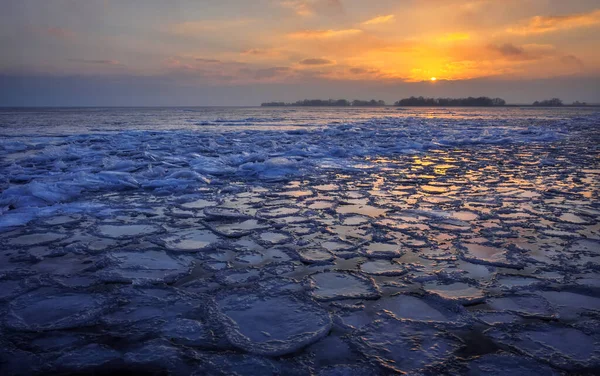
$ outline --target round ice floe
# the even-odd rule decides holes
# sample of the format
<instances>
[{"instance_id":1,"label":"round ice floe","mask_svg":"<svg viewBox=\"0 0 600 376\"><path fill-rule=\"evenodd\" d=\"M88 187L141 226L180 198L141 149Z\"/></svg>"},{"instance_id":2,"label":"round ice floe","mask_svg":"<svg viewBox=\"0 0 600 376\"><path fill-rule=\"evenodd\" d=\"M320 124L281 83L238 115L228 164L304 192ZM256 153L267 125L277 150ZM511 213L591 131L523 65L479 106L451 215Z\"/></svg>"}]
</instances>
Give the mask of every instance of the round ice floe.
<instances>
[{"instance_id":1,"label":"round ice floe","mask_svg":"<svg viewBox=\"0 0 600 376\"><path fill-rule=\"evenodd\" d=\"M374 260L363 263L360 266L361 271L368 274L372 275L387 276L399 276L404 274L408 272L408 268L400 264L394 262L390 260L383 259L381 260Z\"/></svg>"},{"instance_id":2,"label":"round ice floe","mask_svg":"<svg viewBox=\"0 0 600 376\"><path fill-rule=\"evenodd\" d=\"M271 207L260 210L257 214L262 217L271 218L275 218L288 216L296 214L300 212L300 208L280 206L281 207Z\"/></svg>"},{"instance_id":3,"label":"round ice floe","mask_svg":"<svg viewBox=\"0 0 600 376\"><path fill-rule=\"evenodd\" d=\"M110 302L104 297L98 294L90 294L74 292L65 292L49 288L41 288L30 293L21 295L10 303L6 321L6 325L12 329L26 331L40 331L76 328L93 324L102 314L111 308Z\"/></svg>"},{"instance_id":4,"label":"round ice floe","mask_svg":"<svg viewBox=\"0 0 600 376\"><path fill-rule=\"evenodd\" d=\"M551 364L556 367L568 370L576 370L584 368L600 367L600 346L598 345L600 338L598 334L592 335L571 327L551 324L531 324L526 326L516 326L510 329L500 329L494 328L485 332L486 335L499 344L511 347L526 355Z\"/></svg>"},{"instance_id":5,"label":"round ice floe","mask_svg":"<svg viewBox=\"0 0 600 376\"><path fill-rule=\"evenodd\" d=\"M214 249L220 240L220 238L211 231L203 229L194 229L192 230L186 230L175 233L163 238L162 241L167 249L177 252L199 252Z\"/></svg>"},{"instance_id":6,"label":"round ice floe","mask_svg":"<svg viewBox=\"0 0 600 376\"><path fill-rule=\"evenodd\" d=\"M298 254L301 260L305 263L311 264L326 263L334 260L335 256L330 252L322 248L304 248L306 249L301 249L297 251Z\"/></svg>"},{"instance_id":7,"label":"round ice floe","mask_svg":"<svg viewBox=\"0 0 600 376\"><path fill-rule=\"evenodd\" d=\"M2 279L4 280L0 280L0 302L7 301L27 291L28 289L22 281L14 279L15 280Z\"/></svg>"},{"instance_id":8,"label":"round ice floe","mask_svg":"<svg viewBox=\"0 0 600 376\"><path fill-rule=\"evenodd\" d=\"M124 355L124 362L131 367L139 367L144 370L150 369L157 373L161 373L160 371L167 371L166 374L190 374L190 369L183 361L180 350L164 340L152 340L132 349Z\"/></svg>"},{"instance_id":9,"label":"round ice floe","mask_svg":"<svg viewBox=\"0 0 600 376\"><path fill-rule=\"evenodd\" d=\"M256 219L250 219L242 221L238 221L216 222L218 223L208 222L207 224L213 231L221 235L232 238L239 238L251 234L256 231L268 228L266 225L262 224Z\"/></svg>"},{"instance_id":10,"label":"round ice floe","mask_svg":"<svg viewBox=\"0 0 600 376\"><path fill-rule=\"evenodd\" d=\"M287 234L279 232L262 232L258 237L259 240L266 245L273 245L285 243L290 241L291 239Z\"/></svg>"},{"instance_id":11,"label":"round ice floe","mask_svg":"<svg viewBox=\"0 0 600 376\"><path fill-rule=\"evenodd\" d=\"M390 313L399 319L447 324L459 326L464 324L470 320L463 307L455 303L445 301L435 296L417 296L405 294L401 294L390 297L382 298L373 307L378 310L384 310Z\"/></svg>"},{"instance_id":12,"label":"round ice floe","mask_svg":"<svg viewBox=\"0 0 600 376\"><path fill-rule=\"evenodd\" d=\"M521 268L523 264L508 258L509 255L507 250L492 246L488 246L475 243L464 243L462 246L464 250L461 255L464 260L469 262L495 266L511 268Z\"/></svg>"},{"instance_id":13,"label":"round ice floe","mask_svg":"<svg viewBox=\"0 0 600 376\"><path fill-rule=\"evenodd\" d=\"M504 290L518 290L529 289L533 287L537 287L543 285L548 282L546 281L531 277L519 275L500 274L495 277L495 282Z\"/></svg>"},{"instance_id":14,"label":"round ice floe","mask_svg":"<svg viewBox=\"0 0 600 376\"><path fill-rule=\"evenodd\" d=\"M163 337L175 343L190 346L201 347L210 346L212 343L212 336L210 332L210 328L206 325L199 321L181 318L173 318L165 323L161 330Z\"/></svg>"},{"instance_id":15,"label":"round ice floe","mask_svg":"<svg viewBox=\"0 0 600 376\"><path fill-rule=\"evenodd\" d=\"M340 365L331 366L323 368L319 371L318 376L358 376L369 375L374 376L383 374L376 369L372 366L364 365L356 365L342 364Z\"/></svg>"},{"instance_id":16,"label":"round ice floe","mask_svg":"<svg viewBox=\"0 0 600 376\"><path fill-rule=\"evenodd\" d=\"M430 282L423 285L424 290L437 295L445 299L454 300L464 304L468 304L482 301L484 297L484 293L481 289L466 283L459 282L448 284L440 284L436 282Z\"/></svg>"},{"instance_id":17,"label":"round ice floe","mask_svg":"<svg viewBox=\"0 0 600 376\"><path fill-rule=\"evenodd\" d=\"M491 326L507 324L512 324L523 321L524 319L514 313L508 312L484 311L475 311L477 312L472 312L473 316L478 320L483 323Z\"/></svg>"},{"instance_id":18,"label":"round ice floe","mask_svg":"<svg viewBox=\"0 0 600 376\"><path fill-rule=\"evenodd\" d=\"M227 219L231 220L232 219L247 219L252 217L242 213L237 210L232 208L220 207L204 207L203 212L207 218L207 219L212 220Z\"/></svg>"},{"instance_id":19,"label":"round ice floe","mask_svg":"<svg viewBox=\"0 0 600 376\"><path fill-rule=\"evenodd\" d=\"M556 308L559 313L560 318L565 319L576 319L583 314L593 312L600 313L600 298L596 296L592 296L568 291L545 291L540 293L552 306Z\"/></svg>"},{"instance_id":20,"label":"round ice floe","mask_svg":"<svg viewBox=\"0 0 600 376\"><path fill-rule=\"evenodd\" d=\"M516 313L525 316L552 317L554 312L549 303L544 298L534 295L513 295L511 296L491 298L486 301L486 304L495 311Z\"/></svg>"},{"instance_id":21,"label":"round ice floe","mask_svg":"<svg viewBox=\"0 0 600 376\"><path fill-rule=\"evenodd\" d=\"M236 293L221 296L216 299L216 304L224 326L227 338L235 346L249 352L260 355L275 356L292 353L307 345L316 341L325 336L329 331L332 325L330 316L326 311L310 301L304 301L290 295L270 296L265 296L249 293Z\"/></svg>"},{"instance_id":22,"label":"round ice floe","mask_svg":"<svg viewBox=\"0 0 600 376\"><path fill-rule=\"evenodd\" d=\"M19 246L33 246L47 244L64 239L68 236L66 234L54 233L35 233L33 234L24 235L8 240L8 245Z\"/></svg>"},{"instance_id":23,"label":"round ice floe","mask_svg":"<svg viewBox=\"0 0 600 376\"><path fill-rule=\"evenodd\" d=\"M572 253L583 253L600 254L600 241L589 239L576 240L568 249Z\"/></svg>"},{"instance_id":24,"label":"round ice floe","mask_svg":"<svg viewBox=\"0 0 600 376\"><path fill-rule=\"evenodd\" d=\"M92 372L103 366L120 359L121 354L117 351L108 347L96 344L91 344L84 347L64 354L54 362L54 367L59 370L63 370L83 372Z\"/></svg>"},{"instance_id":25,"label":"round ice floe","mask_svg":"<svg viewBox=\"0 0 600 376\"><path fill-rule=\"evenodd\" d=\"M322 301L327 301L347 299L377 299L380 295L378 289L372 279L357 274L345 272L325 272L313 274L309 278L309 282L312 288L312 296L316 299Z\"/></svg>"},{"instance_id":26,"label":"round ice floe","mask_svg":"<svg viewBox=\"0 0 600 376\"><path fill-rule=\"evenodd\" d=\"M365 252L368 257L373 258L378 258L389 259L401 257L405 253L400 250L400 245L396 244L388 243L371 243L366 247Z\"/></svg>"},{"instance_id":27,"label":"round ice floe","mask_svg":"<svg viewBox=\"0 0 600 376\"><path fill-rule=\"evenodd\" d=\"M203 368L195 373L194 376L202 376L207 374L228 375L274 375L279 374L279 371L274 363L270 359L246 354L207 354L202 357L203 363Z\"/></svg>"},{"instance_id":28,"label":"round ice floe","mask_svg":"<svg viewBox=\"0 0 600 376\"><path fill-rule=\"evenodd\" d=\"M99 235L110 238L116 238L114 239L125 238L130 238L150 235L158 233L162 231L162 228L158 226L146 224L128 224L110 225L99 225L98 230Z\"/></svg>"},{"instance_id":29,"label":"round ice floe","mask_svg":"<svg viewBox=\"0 0 600 376\"><path fill-rule=\"evenodd\" d=\"M230 285L235 285L244 284L255 281L259 279L262 273L261 269L251 268L244 269L229 269L223 270L217 273L215 277L219 283Z\"/></svg>"},{"instance_id":30,"label":"round ice floe","mask_svg":"<svg viewBox=\"0 0 600 376\"><path fill-rule=\"evenodd\" d=\"M372 324L358 331L352 340L360 351L368 358L373 359L385 367L400 373L417 371L447 361L462 344L459 339L424 323L401 321L390 318L384 320L376 321Z\"/></svg>"},{"instance_id":31,"label":"round ice floe","mask_svg":"<svg viewBox=\"0 0 600 376\"><path fill-rule=\"evenodd\" d=\"M513 355L506 353L498 354L487 354L472 361L468 364L469 371L466 375L471 376L478 376L482 375L493 376L502 376L506 375L517 376L545 375L552 376L557 376L561 374L548 366L526 357Z\"/></svg>"},{"instance_id":32,"label":"round ice floe","mask_svg":"<svg viewBox=\"0 0 600 376\"><path fill-rule=\"evenodd\" d=\"M442 186L426 185L423 185L419 188L425 193L432 194L442 194L447 192L450 190L446 187Z\"/></svg>"},{"instance_id":33,"label":"round ice floe","mask_svg":"<svg viewBox=\"0 0 600 376\"><path fill-rule=\"evenodd\" d=\"M147 251L143 252L115 252L110 255L118 264L117 266L103 270L102 274L103 280L132 281L144 281L171 282L188 274L191 270L194 263L193 259L186 257L173 257L162 251Z\"/></svg>"}]
</instances>

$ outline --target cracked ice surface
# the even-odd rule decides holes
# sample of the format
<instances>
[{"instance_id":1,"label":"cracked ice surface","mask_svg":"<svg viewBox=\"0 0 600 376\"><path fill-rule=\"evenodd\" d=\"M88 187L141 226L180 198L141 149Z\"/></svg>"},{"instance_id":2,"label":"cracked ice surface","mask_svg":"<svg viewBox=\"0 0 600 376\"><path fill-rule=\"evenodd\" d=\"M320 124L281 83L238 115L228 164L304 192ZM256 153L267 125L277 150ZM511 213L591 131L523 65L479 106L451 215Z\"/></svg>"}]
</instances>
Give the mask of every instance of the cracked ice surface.
<instances>
[{"instance_id":1,"label":"cracked ice surface","mask_svg":"<svg viewBox=\"0 0 600 376\"><path fill-rule=\"evenodd\" d=\"M174 374L233 374L356 375L401 372L412 374L536 374L592 374L600 372L600 152L599 114L592 109L495 109L343 110L285 109L231 109L101 110L85 116L85 111L1 111L0 169L0 374L18 374L162 371Z\"/></svg>"}]
</instances>

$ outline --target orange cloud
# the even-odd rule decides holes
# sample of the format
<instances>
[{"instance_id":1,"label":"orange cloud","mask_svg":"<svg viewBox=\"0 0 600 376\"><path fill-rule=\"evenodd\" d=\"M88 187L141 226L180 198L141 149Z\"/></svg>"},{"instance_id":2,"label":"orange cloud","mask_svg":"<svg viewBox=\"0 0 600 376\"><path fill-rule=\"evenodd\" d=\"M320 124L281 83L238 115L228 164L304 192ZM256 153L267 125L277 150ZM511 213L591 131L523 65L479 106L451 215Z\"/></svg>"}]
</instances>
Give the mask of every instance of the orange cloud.
<instances>
[{"instance_id":1,"label":"orange cloud","mask_svg":"<svg viewBox=\"0 0 600 376\"><path fill-rule=\"evenodd\" d=\"M597 25L600 24L600 9L587 13L574 14L561 16L537 16L530 19L526 24L509 28L507 31L511 33L523 35L547 33L562 30L566 30Z\"/></svg>"},{"instance_id":2,"label":"orange cloud","mask_svg":"<svg viewBox=\"0 0 600 376\"><path fill-rule=\"evenodd\" d=\"M297 15L304 16L312 16L318 13L331 14L343 13L343 8L341 0L282 0L280 4L285 7L293 10Z\"/></svg>"},{"instance_id":3,"label":"orange cloud","mask_svg":"<svg viewBox=\"0 0 600 376\"><path fill-rule=\"evenodd\" d=\"M308 58L310 59L305 59L299 62L302 65L326 65L335 64L335 61L329 60L330 59L318 58Z\"/></svg>"},{"instance_id":4,"label":"orange cloud","mask_svg":"<svg viewBox=\"0 0 600 376\"><path fill-rule=\"evenodd\" d=\"M343 29L341 30L306 30L292 33L288 34L289 37L295 39L321 39L341 37L345 37L359 34L363 32L362 30L358 29Z\"/></svg>"},{"instance_id":5,"label":"orange cloud","mask_svg":"<svg viewBox=\"0 0 600 376\"><path fill-rule=\"evenodd\" d=\"M362 25L366 25L367 26L372 25L376 25L390 23L395 21L395 17L393 14L389 14L391 15L380 16L370 19L362 23Z\"/></svg>"}]
</instances>

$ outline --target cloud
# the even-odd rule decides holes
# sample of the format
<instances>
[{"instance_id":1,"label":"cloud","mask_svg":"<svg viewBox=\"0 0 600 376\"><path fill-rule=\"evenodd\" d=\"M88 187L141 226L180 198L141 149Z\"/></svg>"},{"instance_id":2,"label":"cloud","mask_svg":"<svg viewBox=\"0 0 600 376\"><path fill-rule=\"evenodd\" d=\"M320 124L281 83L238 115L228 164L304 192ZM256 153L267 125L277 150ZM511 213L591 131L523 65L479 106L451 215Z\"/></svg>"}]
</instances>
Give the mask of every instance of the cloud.
<instances>
[{"instance_id":1,"label":"cloud","mask_svg":"<svg viewBox=\"0 0 600 376\"><path fill-rule=\"evenodd\" d=\"M580 59L573 55L565 55L560 58L560 62L565 65L569 67L576 68L580 70L582 70L585 68L585 64Z\"/></svg>"},{"instance_id":2,"label":"cloud","mask_svg":"<svg viewBox=\"0 0 600 376\"><path fill-rule=\"evenodd\" d=\"M552 56L556 56L556 51L555 46L543 44L527 44L520 47L510 43L505 43L500 45L489 45L487 48L508 60L519 61L537 60Z\"/></svg>"},{"instance_id":3,"label":"cloud","mask_svg":"<svg viewBox=\"0 0 600 376\"><path fill-rule=\"evenodd\" d=\"M59 27L51 27L45 30L45 31L47 35L57 38L62 39L71 39L75 38L75 33L71 30Z\"/></svg>"},{"instance_id":4,"label":"cloud","mask_svg":"<svg viewBox=\"0 0 600 376\"><path fill-rule=\"evenodd\" d=\"M600 24L600 9L587 13L583 13L560 16L537 16L530 19L526 22L524 24L509 28L507 31L510 33L522 35L547 33L562 30L567 30L584 27L588 27Z\"/></svg>"},{"instance_id":5,"label":"cloud","mask_svg":"<svg viewBox=\"0 0 600 376\"><path fill-rule=\"evenodd\" d=\"M509 43L504 43L506 44L498 45L490 45L489 48L494 51L497 52L506 57L520 57L526 54L524 48L520 47L514 45Z\"/></svg>"},{"instance_id":6,"label":"cloud","mask_svg":"<svg viewBox=\"0 0 600 376\"><path fill-rule=\"evenodd\" d=\"M292 68L286 67L272 67L260 69L253 71L253 77L258 80L265 79L275 78L286 74L290 72ZM248 72L251 72L249 69Z\"/></svg>"},{"instance_id":7,"label":"cloud","mask_svg":"<svg viewBox=\"0 0 600 376\"><path fill-rule=\"evenodd\" d=\"M221 20L206 20L177 23L169 25L162 29L171 34L181 36L197 36L208 32L243 27L253 22L255 20L239 18L241 19Z\"/></svg>"},{"instance_id":8,"label":"cloud","mask_svg":"<svg viewBox=\"0 0 600 376\"><path fill-rule=\"evenodd\" d=\"M353 67L349 69L349 72L355 75L374 74L378 74L379 72L379 70L375 69L370 69L359 67Z\"/></svg>"},{"instance_id":9,"label":"cloud","mask_svg":"<svg viewBox=\"0 0 600 376\"><path fill-rule=\"evenodd\" d=\"M327 59L319 58L308 58L310 59L305 59L299 62L300 64L305 65L326 65L335 64L335 62L331 60Z\"/></svg>"},{"instance_id":10,"label":"cloud","mask_svg":"<svg viewBox=\"0 0 600 376\"><path fill-rule=\"evenodd\" d=\"M214 59L196 58L195 61L202 63L214 64L221 63L223 62L220 60Z\"/></svg>"},{"instance_id":11,"label":"cloud","mask_svg":"<svg viewBox=\"0 0 600 376\"><path fill-rule=\"evenodd\" d=\"M103 59L93 60L74 58L68 59L69 62L72 62L86 64L104 65L115 66L124 66L119 61L113 60L105 60Z\"/></svg>"},{"instance_id":12,"label":"cloud","mask_svg":"<svg viewBox=\"0 0 600 376\"><path fill-rule=\"evenodd\" d=\"M325 39L330 38L345 37L360 34L364 31L357 29L343 29L341 30L306 30L292 33L287 35L294 39Z\"/></svg>"},{"instance_id":13,"label":"cloud","mask_svg":"<svg viewBox=\"0 0 600 376\"><path fill-rule=\"evenodd\" d=\"M334 15L343 13L344 9L341 0L283 0L279 3L284 7L291 9L299 16L313 16L316 14Z\"/></svg>"},{"instance_id":14,"label":"cloud","mask_svg":"<svg viewBox=\"0 0 600 376\"><path fill-rule=\"evenodd\" d=\"M390 23L395 21L395 16L391 14L389 15L379 16L368 20L362 23L362 25L367 25L365 26L372 25L376 25Z\"/></svg>"},{"instance_id":15,"label":"cloud","mask_svg":"<svg viewBox=\"0 0 600 376\"><path fill-rule=\"evenodd\" d=\"M243 51L242 54L247 55L267 55L271 52L270 51L262 49L250 49Z\"/></svg>"}]
</instances>

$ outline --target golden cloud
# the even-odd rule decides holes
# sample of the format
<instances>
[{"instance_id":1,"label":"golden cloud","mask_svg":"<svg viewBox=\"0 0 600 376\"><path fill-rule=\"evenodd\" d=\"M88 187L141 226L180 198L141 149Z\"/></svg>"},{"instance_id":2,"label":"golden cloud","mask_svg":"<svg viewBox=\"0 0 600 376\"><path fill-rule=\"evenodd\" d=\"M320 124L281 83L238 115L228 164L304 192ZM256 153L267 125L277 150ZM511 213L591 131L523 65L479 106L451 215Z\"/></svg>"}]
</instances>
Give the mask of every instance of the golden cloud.
<instances>
[{"instance_id":1,"label":"golden cloud","mask_svg":"<svg viewBox=\"0 0 600 376\"><path fill-rule=\"evenodd\" d=\"M597 25L600 24L600 9L587 13L574 14L561 16L537 16L530 19L523 25L512 27L506 30L509 32L522 35L547 33L562 30L566 30Z\"/></svg>"},{"instance_id":2,"label":"golden cloud","mask_svg":"<svg viewBox=\"0 0 600 376\"><path fill-rule=\"evenodd\" d=\"M354 35L361 34L363 31L359 29L343 29L341 30L306 30L292 33L288 34L289 37L295 39L324 39L331 38L346 37Z\"/></svg>"},{"instance_id":3,"label":"golden cloud","mask_svg":"<svg viewBox=\"0 0 600 376\"><path fill-rule=\"evenodd\" d=\"M376 25L390 23L395 21L395 16L392 14L389 15L379 16L368 20L362 23L362 25L366 25L367 26L372 25Z\"/></svg>"}]
</instances>

